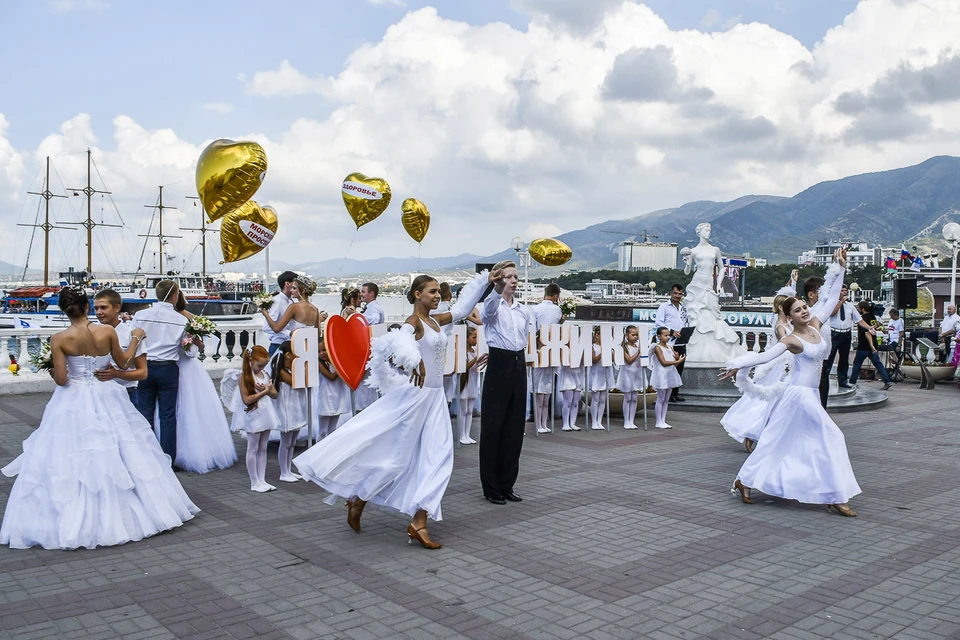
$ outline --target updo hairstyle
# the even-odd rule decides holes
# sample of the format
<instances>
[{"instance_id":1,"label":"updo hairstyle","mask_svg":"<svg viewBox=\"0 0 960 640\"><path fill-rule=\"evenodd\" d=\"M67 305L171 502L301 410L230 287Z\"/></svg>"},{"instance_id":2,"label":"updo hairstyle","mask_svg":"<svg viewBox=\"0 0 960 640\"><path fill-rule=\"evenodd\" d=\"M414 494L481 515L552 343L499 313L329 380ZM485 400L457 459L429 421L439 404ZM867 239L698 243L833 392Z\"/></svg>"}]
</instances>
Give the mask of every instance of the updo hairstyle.
<instances>
[{"instance_id":1,"label":"updo hairstyle","mask_svg":"<svg viewBox=\"0 0 960 640\"><path fill-rule=\"evenodd\" d=\"M422 291L428 283L437 281L434 277L427 275L420 275L415 278L407 295L407 299L410 304L415 304L416 299L415 294Z\"/></svg>"},{"instance_id":2,"label":"updo hairstyle","mask_svg":"<svg viewBox=\"0 0 960 640\"><path fill-rule=\"evenodd\" d=\"M84 317L87 315L89 307L89 301L84 290L70 286L61 289L58 296L58 304L61 310L68 318L72 319Z\"/></svg>"}]
</instances>

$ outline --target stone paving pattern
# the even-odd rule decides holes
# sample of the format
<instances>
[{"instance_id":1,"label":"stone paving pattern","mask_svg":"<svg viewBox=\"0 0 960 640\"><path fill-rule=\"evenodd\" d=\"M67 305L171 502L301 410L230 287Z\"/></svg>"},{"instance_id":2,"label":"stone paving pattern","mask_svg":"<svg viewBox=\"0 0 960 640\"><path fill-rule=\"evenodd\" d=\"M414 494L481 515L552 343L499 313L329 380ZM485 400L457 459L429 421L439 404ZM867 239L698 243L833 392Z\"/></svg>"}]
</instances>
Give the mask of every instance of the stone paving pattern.
<instances>
[{"instance_id":1,"label":"stone paving pattern","mask_svg":"<svg viewBox=\"0 0 960 640\"><path fill-rule=\"evenodd\" d=\"M718 414L670 412L673 431L629 431L561 433L534 438L529 423L518 487L524 503L493 506L482 500L477 481L477 447L458 449L454 475L443 505L446 520L429 528L445 548L432 552L406 543L404 516L367 509L360 536L346 527L346 508L323 505L324 492L314 485L277 483L279 490L268 494L250 493L243 460L229 470L203 475L179 473L183 486L203 512L183 527L146 540L117 547L74 551L14 550L0 546L0 638L246 639L503 638L776 638L802 640L821 638L960 638L960 463L959 391L951 385L923 392L909 381L896 386L883 410L834 415L846 436L855 472L864 492L851 502L860 517L843 518L820 507L770 499L746 506L728 491L746 452L721 430ZM47 397L39 394L0 398L0 465L19 454L21 441L38 425ZM4 503L14 480L0 477L0 505ZM267 480L278 477L273 446Z\"/></svg>"}]
</instances>

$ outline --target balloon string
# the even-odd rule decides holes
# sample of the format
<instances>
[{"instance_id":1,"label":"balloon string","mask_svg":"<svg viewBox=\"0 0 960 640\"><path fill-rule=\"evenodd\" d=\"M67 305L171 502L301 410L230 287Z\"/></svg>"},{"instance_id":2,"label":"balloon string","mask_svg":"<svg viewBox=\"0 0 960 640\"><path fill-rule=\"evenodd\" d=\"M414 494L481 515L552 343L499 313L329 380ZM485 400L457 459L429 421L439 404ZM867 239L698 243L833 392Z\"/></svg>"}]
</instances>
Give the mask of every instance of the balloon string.
<instances>
[{"instance_id":1,"label":"balloon string","mask_svg":"<svg viewBox=\"0 0 960 640\"><path fill-rule=\"evenodd\" d=\"M420 267L421 259L422 243L418 243L418 261L417 272L421 271Z\"/></svg>"}]
</instances>

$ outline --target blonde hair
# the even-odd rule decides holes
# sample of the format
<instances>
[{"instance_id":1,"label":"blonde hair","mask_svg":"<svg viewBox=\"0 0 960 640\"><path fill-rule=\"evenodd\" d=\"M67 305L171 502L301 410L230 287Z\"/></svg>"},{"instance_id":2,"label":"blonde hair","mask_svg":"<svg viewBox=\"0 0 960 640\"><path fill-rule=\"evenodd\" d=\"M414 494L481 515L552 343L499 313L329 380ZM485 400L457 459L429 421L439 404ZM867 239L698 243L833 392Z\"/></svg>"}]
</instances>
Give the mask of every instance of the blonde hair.
<instances>
[{"instance_id":1,"label":"blonde hair","mask_svg":"<svg viewBox=\"0 0 960 640\"><path fill-rule=\"evenodd\" d=\"M512 268L516 269L516 263L512 260L503 260L497 263L493 266L492 271L494 271L508 268Z\"/></svg>"}]
</instances>

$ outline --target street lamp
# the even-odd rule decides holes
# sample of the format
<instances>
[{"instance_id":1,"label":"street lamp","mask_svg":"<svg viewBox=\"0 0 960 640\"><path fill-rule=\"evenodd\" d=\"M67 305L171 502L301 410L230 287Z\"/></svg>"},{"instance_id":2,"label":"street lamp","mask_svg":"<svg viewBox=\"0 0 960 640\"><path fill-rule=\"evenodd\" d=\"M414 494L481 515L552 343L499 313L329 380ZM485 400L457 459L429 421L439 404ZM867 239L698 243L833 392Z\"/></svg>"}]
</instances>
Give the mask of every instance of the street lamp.
<instances>
[{"instance_id":1,"label":"street lamp","mask_svg":"<svg viewBox=\"0 0 960 640\"><path fill-rule=\"evenodd\" d=\"M524 268L524 277L522 293L523 301L526 302L528 298L529 283L528 280L528 269L530 265L531 259L530 255L523 240L519 237L514 237L511 242L511 246L517 254L519 262Z\"/></svg>"},{"instance_id":2,"label":"street lamp","mask_svg":"<svg viewBox=\"0 0 960 640\"><path fill-rule=\"evenodd\" d=\"M956 288L957 266L957 259L958 245L960 245L960 224L953 222L949 222L942 228L942 236L951 244L951 276L950 299L950 304L956 304Z\"/></svg>"},{"instance_id":3,"label":"street lamp","mask_svg":"<svg viewBox=\"0 0 960 640\"><path fill-rule=\"evenodd\" d=\"M655 281L650 281L647 285L651 292L651 298L655 300L655 292L657 284Z\"/></svg>"},{"instance_id":4,"label":"street lamp","mask_svg":"<svg viewBox=\"0 0 960 640\"><path fill-rule=\"evenodd\" d=\"M857 293L860 289L860 287L858 283L857 282L853 282L850 286L849 288L852 293L853 291L853 302L857 302Z\"/></svg>"}]
</instances>

